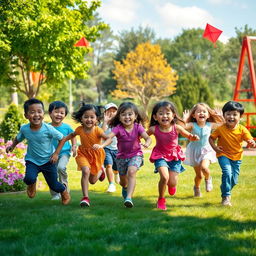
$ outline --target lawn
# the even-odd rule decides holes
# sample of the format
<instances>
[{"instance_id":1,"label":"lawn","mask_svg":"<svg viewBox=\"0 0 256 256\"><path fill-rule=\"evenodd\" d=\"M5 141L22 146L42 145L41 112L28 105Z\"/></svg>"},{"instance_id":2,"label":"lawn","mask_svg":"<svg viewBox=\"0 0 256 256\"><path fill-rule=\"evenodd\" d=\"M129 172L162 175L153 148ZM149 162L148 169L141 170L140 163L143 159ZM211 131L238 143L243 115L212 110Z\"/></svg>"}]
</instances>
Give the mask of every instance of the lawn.
<instances>
[{"instance_id":1,"label":"lawn","mask_svg":"<svg viewBox=\"0 0 256 256\"><path fill-rule=\"evenodd\" d=\"M145 153L145 164L138 173L134 199L135 208L127 209L123 206L120 186L114 194L106 194L107 182L100 182L90 187L91 207L85 209L79 207L79 201L81 197L80 180L80 172L76 171L75 159L70 160L69 169L69 176L72 198L72 202L67 206L63 206L60 202L52 201L44 183L40 185L39 191L34 199L30 199L24 194L0 194L0 243L1 255L84 255L161 255L165 256L174 255L256 255L256 190L255 157L249 156L244 157L238 184L234 189L232 195L233 207L227 208L220 205L220 184L221 172L218 164L211 165L214 187L212 192L206 193L202 185L203 198L193 198L193 183L194 173L192 168L186 166L187 170L179 176L178 193L172 198L166 194L168 211L160 211L154 207L158 196L157 190L158 174L153 174L153 165L148 162L149 153ZM39 180L43 181L42 175Z\"/></svg>"}]
</instances>

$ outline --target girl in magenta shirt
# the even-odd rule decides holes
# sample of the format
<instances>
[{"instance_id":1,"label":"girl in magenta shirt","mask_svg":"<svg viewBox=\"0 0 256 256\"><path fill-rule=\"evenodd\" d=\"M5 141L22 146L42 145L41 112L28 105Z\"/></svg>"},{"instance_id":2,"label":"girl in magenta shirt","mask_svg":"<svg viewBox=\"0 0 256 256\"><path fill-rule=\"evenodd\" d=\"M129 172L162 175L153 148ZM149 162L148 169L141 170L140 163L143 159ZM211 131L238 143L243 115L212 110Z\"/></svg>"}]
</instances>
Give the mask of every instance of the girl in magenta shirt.
<instances>
[{"instance_id":1,"label":"girl in magenta shirt","mask_svg":"<svg viewBox=\"0 0 256 256\"><path fill-rule=\"evenodd\" d=\"M166 186L168 186L168 191L170 195L174 195L176 192L176 187L178 178L178 174L185 170L181 164L181 163L185 158L180 146L178 144L178 135L179 133L190 140L197 140L199 139L197 135L194 135L188 132L180 125L177 123L184 123L184 121L178 116L177 111L174 105L170 102L166 101L163 101L156 104L153 108L150 123L150 127L148 131L147 130L148 135L154 135L156 139L156 146L154 147L150 157L150 161L154 162L156 171L160 173L160 178L158 186L159 192L159 197L157 203L157 208L164 210L166 210L166 201L164 196L165 194Z\"/></svg>"},{"instance_id":2,"label":"girl in magenta shirt","mask_svg":"<svg viewBox=\"0 0 256 256\"><path fill-rule=\"evenodd\" d=\"M141 145L147 148L151 143L151 139L145 131L142 125L143 119L139 113L137 107L133 103L129 102L123 102L119 107L116 115L110 122L110 127L113 127L112 132L108 136L110 141L115 135L117 139L117 146L118 150L116 162L120 177L120 184L122 187L122 195L124 199L124 205L129 208L133 207L132 196L135 188L136 180L136 173L143 164L143 155ZM145 140L145 144L140 144L140 136Z\"/></svg>"}]
</instances>

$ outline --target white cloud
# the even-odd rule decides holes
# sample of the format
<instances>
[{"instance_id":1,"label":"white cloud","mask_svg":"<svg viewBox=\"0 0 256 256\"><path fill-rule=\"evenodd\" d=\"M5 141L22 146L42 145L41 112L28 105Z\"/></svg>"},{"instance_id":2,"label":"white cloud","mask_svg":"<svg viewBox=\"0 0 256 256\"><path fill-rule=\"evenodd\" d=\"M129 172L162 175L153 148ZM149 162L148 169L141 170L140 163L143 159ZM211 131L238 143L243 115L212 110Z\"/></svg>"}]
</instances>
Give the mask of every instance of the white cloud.
<instances>
[{"instance_id":1,"label":"white cloud","mask_svg":"<svg viewBox=\"0 0 256 256\"><path fill-rule=\"evenodd\" d=\"M199 8L195 6L187 7L183 7L169 3L166 3L165 5L157 7L157 10L164 23L168 28L168 32L172 35L177 34L181 29L196 28L200 27L203 28L205 27L206 23L213 23L213 18L210 14L210 13L203 9Z\"/></svg>"},{"instance_id":2,"label":"white cloud","mask_svg":"<svg viewBox=\"0 0 256 256\"><path fill-rule=\"evenodd\" d=\"M99 12L101 17L106 20L112 22L116 22L124 24L128 24L132 22L136 19L136 13L139 6L138 5L136 0L128 0L130 1L124 0L104 0L106 1L102 1L102 7L99 8Z\"/></svg>"}]
</instances>

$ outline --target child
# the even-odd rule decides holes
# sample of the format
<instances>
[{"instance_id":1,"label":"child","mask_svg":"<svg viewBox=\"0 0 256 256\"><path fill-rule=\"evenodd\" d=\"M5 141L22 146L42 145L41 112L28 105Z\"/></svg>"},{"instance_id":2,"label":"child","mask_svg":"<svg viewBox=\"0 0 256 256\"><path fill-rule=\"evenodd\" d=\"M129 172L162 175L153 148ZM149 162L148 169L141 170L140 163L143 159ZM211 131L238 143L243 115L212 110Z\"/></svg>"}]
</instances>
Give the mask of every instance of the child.
<instances>
[{"instance_id":1,"label":"child","mask_svg":"<svg viewBox=\"0 0 256 256\"><path fill-rule=\"evenodd\" d=\"M164 210L166 210L166 201L164 196L165 194L166 186L168 186L168 191L170 195L174 195L176 192L176 187L178 179L178 174L185 170L181 164L181 161L185 159L184 154L178 144L178 135L179 133L190 140L197 140L199 139L197 135L194 135L185 130L182 126L178 125L178 123L184 123L182 119L178 116L177 111L173 103L166 101L161 101L156 104L153 109L150 122L150 127L147 131L148 135L154 135L156 139L156 146L154 147L150 157L150 161L154 163L156 170L160 175L160 179L158 184L159 196L157 203L157 208Z\"/></svg>"},{"instance_id":2,"label":"child","mask_svg":"<svg viewBox=\"0 0 256 256\"><path fill-rule=\"evenodd\" d=\"M81 126L77 127L74 132L65 137L64 142L60 142L56 152L59 152L65 141L70 140L79 134L81 144L78 148L76 159L77 164L79 168L82 171L81 184L83 196L80 202L80 207L90 207L90 200L88 195L89 183L94 184L96 183L98 179L103 182L105 175L104 170L102 166L105 158L105 153L103 149L103 145L100 145L102 139L106 140L107 137L104 132L101 128L97 126L98 119L101 115L100 107L95 106L91 104L85 104L83 103L79 110L72 114L72 118L76 121L81 123ZM104 145L108 145L105 141Z\"/></svg>"},{"instance_id":3,"label":"child","mask_svg":"<svg viewBox=\"0 0 256 256\"><path fill-rule=\"evenodd\" d=\"M50 124L57 130L63 134L65 136L66 136L74 131L73 130L68 124L64 123L63 122L64 118L66 117L68 113L68 109L66 104L64 102L60 101L53 101L49 106L49 110L48 110L50 117L52 121ZM68 187L68 178L66 170L67 165L70 157L71 151L72 150L74 157L76 154L76 139L74 138L70 141L72 141L72 149L69 142L66 142L61 150L57 164L57 169L58 177L60 182L66 185L67 189ZM52 190L50 190L50 192L52 196L52 200L58 200L60 199L60 195ZM53 144L56 150L58 144L58 140L53 140Z\"/></svg>"},{"instance_id":4,"label":"child","mask_svg":"<svg viewBox=\"0 0 256 256\"><path fill-rule=\"evenodd\" d=\"M190 112L184 111L184 119L187 124L186 129L199 136L200 140L191 142L187 145L186 152L186 157L184 163L188 165L193 166L196 175L194 181L194 197L201 197L200 185L202 178L203 174L205 178L205 187L207 192L210 192L213 188L212 182L212 178L210 175L209 164L216 162L216 153L212 148L209 143L209 138L212 128L216 128L218 123L223 123L222 117L216 112L210 108L207 104L203 103L199 103L194 105Z\"/></svg>"},{"instance_id":5,"label":"child","mask_svg":"<svg viewBox=\"0 0 256 256\"><path fill-rule=\"evenodd\" d=\"M119 175L117 171L116 161L117 149L117 141L116 137L112 137L112 143L104 148L106 156L104 161L104 165L106 169L107 179L108 177L109 185L107 191L107 192L111 193L116 191L116 188L114 182L114 176L117 184L119 184ZM111 120L116 114L118 107L113 103L109 103L103 108L105 108L104 117L103 121L102 128L105 133L105 134L109 134L111 132L111 128L109 128L109 123Z\"/></svg>"},{"instance_id":6,"label":"child","mask_svg":"<svg viewBox=\"0 0 256 256\"><path fill-rule=\"evenodd\" d=\"M129 208L133 207L132 196L135 188L136 180L136 173L143 164L143 155L140 142L140 136L145 140L145 144L143 146L147 148L151 143L151 138L147 134L144 129L142 125L140 124L143 120L142 116L140 115L136 105L130 102L123 102L119 107L116 115L110 122L110 127L114 127L109 135L108 135L110 139L116 136L118 144L117 143L118 150L116 162L120 177L120 184L122 187L122 195L124 199L124 205Z\"/></svg>"},{"instance_id":7,"label":"child","mask_svg":"<svg viewBox=\"0 0 256 256\"><path fill-rule=\"evenodd\" d=\"M244 112L244 108L242 104L233 101L229 101L223 106L222 110L225 121L223 125L217 128L210 136L209 141L213 149L216 151L219 164L222 170L222 180L221 187L222 205L227 206L232 206L231 201L231 190L238 182L243 149L242 148L242 142L246 141L250 147L256 147L256 144L252 137L250 133L243 125L239 124L240 119ZM217 138L217 146L214 144Z\"/></svg>"},{"instance_id":8,"label":"child","mask_svg":"<svg viewBox=\"0 0 256 256\"><path fill-rule=\"evenodd\" d=\"M34 197L36 193L36 181L39 172L42 172L48 185L49 185L50 189L58 193L61 193L62 200L62 204L67 205L70 200L70 196L66 186L57 180L57 171L55 163L58 161L58 155L56 151L54 153L53 139L59 140L60 142L64 142L63 134L59 132L50 125L43 122L44 114L44 105L40 100L31 98L24 103L24 110L25 116L29 121L29 123L22 126L18 134L14 140L11 146L7 147L6 151L8 152L13 150L18 143L25 139L26 139L28 144L26 156L25 155L26 167L24 181L27 185L27 193L30 198Z\"/></svg>"}]
</instances>

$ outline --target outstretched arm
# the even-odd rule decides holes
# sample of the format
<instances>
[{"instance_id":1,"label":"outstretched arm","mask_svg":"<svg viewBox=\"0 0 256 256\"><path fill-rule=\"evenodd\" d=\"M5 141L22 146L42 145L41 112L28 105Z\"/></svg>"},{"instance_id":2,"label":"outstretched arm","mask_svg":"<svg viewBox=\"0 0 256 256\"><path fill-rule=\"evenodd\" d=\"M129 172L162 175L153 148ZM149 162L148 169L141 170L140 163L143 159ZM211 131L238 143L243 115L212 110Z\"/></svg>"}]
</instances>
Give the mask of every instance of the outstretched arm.
<instances>
[{"instance_id":1,"label":"outstretched arm","mask_svg":"<svg viewBox=\"0 0 256 256\"><path fill-rule=\"evenodd\" d=\"M100 148L103 148L111 144L112 140L112 138L116 135L112 132L108 134L103 133L102 136L102 137L105 141L101 144L94 144L92 148L96 150Z\"/></svg>"},{"instance_id":2,"label":"outstretched arm","mask_svg":"<svg viewBox=\"0 0 256 256\"><path fill-rule=\"evenodd\" d=\"M152 142L152 140L148 134L147 132L143 132L141 135L141 136L145 141L145 142L143 145L142 143L140 144L146 148L148 148Z\"/></svg>"},{"instance_id":3,"label":"outstretched arm","mask_svg":"<svg viewBox=\"0 0 256 256\"><path fill-rule=\"evenodd\" d=\"M8 146L6 149L6 153L12 152L16 146L18 143L19 145L19 140L18 142L17 138L16 136L12 143L12 145Z\"/></svg>"},{"instance_id":4,"label":"outstretched arm","mask_svg":"<svg viewBox=\"0 0 256 256\"><path fill-rule=\"evenodd\" d=\"M209 140L209 142L213 149L216 153L220 153L224 151L223 150L221 146L217 146L215 143L215 140L217 139L213 139L210 135Z\"/></svg>"},{"instance_id":5,"label":"outstretched arm","mask_svg":"<svg viewBox=\"0 0 256 256\"><path fill-rule=\"evenodd\" d=\"M187 138L191 141L196 141L200 139L198 136L199 135L195 135L189 132L181 126L180 125L176 125L176 128L177 130L182 136Z\"/></svg>"}]
</instances>

